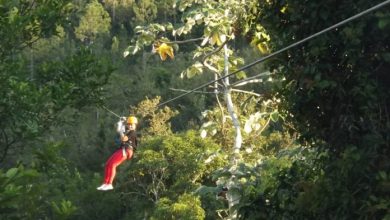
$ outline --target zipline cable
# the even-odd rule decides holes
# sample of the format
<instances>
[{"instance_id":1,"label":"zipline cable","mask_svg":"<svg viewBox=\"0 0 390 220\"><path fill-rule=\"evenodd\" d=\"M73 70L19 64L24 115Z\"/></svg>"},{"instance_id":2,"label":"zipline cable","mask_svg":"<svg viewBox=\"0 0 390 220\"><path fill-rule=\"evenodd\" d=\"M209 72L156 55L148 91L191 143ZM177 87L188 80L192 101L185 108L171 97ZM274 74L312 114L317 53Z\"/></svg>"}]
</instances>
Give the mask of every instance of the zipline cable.
<instances>
[{"instance_id":1,"label":"zipline cable","mask_svg":"<svg viewBox=\"0 0 390 220\"><path fill-rule=\"evenodd\" d=\"M103 105L102 108L106 110L112 114L119 118L122 118L120 116L109 109Z\"/></svg>"},{"instance_id":2,"label":"zipline cable","mask_svg":"<svg viewBox=\"0 0 390 220\"><path fill-rule=\"evenodd\" d=\"M346 19L312 35L292 44L266 56L259 59L234 71L231 73L214 80L210 81L199 86L184 93L166 101L159 104L157 107L158 108L166 104L196 91L212 84L218 81L222 80L235 74L239 72L247 69L274 56L301 44L312 39L325 33L331 30L341 26L345 24L362 16L372 12L390 3L390 0L387 0L357 14Z\"/></svg>"}]
</instances>

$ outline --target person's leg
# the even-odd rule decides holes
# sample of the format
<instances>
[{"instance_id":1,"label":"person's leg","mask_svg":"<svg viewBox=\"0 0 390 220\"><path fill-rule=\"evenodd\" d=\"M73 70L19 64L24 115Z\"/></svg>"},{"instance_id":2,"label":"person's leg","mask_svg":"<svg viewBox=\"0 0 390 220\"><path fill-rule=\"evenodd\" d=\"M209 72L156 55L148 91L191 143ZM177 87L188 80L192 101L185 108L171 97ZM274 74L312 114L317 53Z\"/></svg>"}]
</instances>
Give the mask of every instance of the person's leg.
<instances>
[{"instance_id":1,"label":"person's leg","mask_svg":"<svg viewBox=\"0 0 390 220\"><path fill-rule=\"evenodd\" d=\"M116 174L116 170L117 166L121 164L122 162L126 160L126 157L124 156L123 155L122 149L118 149L118 150L114 152L114 153L109 159L106 164L106 171L104 183L107 184L112 184L114 180Z\"/></svg>"},{"instance_id":2,"label":"person's leg","mask_svg":"<svg viewBox=\"0 0 390 220\"><path fill-rule=\"evenodd\" d=\"M114 152L112 156L107 160L105 168L105 176L103 185L97 188L99 190L108 190L113 189L112 184L114 180L116 173L116 168L127 159L131 159L133 155L133 150L131 149L127 149L126 152L126 156L123 156L123 151L122 149L118 149L118 150Z\"/></svg>"},{"instance_id":3,"label":"person's leg","mask_svg":"<svg viewBox=\"0 0 390 220\"><path fill-rule=\"evenodd\" d=\"M113 189L112 185L113 177L115 177L115 173L117 165L119 165L122 161L126 159L127 158L123 156L122 149L119 149L115 151L107 161L105 167L105 171L104 182L101 186L96 189L101 190L108 190Z\"/></svg>"},{"instance_id":4,"label":"person's leg","mask_svg":"<svg viewBox=\"0 0 390 220\"><path fill-rule=\"evenodd\" d=\"M126 157L127 159L131 159L133 155L133 150L129 148L129 149L126 150Z\"/></svg>"},{"instance_id":5,"label":"person's leg","mask_svg":"<svg viewBox=\"0 0 390 220\"><path fill-rule=\"evenodd\" d=\"M112 173L113 162L117 160L118 155L117 152L122 150L119 149L115 151L106 162L105 167L105 173L104 180L104 184L109 184L109 183Z\"/></svg>"}]
</instances>

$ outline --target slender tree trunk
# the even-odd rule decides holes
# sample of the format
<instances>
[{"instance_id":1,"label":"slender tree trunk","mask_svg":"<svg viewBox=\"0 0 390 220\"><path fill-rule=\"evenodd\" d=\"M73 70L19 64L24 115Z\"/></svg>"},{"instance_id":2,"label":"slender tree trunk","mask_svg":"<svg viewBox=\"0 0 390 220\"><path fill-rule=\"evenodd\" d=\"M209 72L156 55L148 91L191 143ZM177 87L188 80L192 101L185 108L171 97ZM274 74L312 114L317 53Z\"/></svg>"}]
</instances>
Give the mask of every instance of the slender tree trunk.
<instances>
[{"instance_id":1,"label":"slender tree trunk","mask_svg":"<svg viewBox=\"0 0 390 220\"><path fill-rule=\"evenodd\" d=\"M238 117L234 109L234 106L231 95L231 88L229 88L229 79L228 77L224 79L226 90L225 88L224 94L227 105L227 108L230 115L232 119L233 125L235 129L236 133L235 140L233 148L233 153L237 155L240 151L242 143L242 138L240 124ZM225 59L224 57L225 62L224 73L226 76L228 73L228 57L227 44L225 44L224 47ZM238 163L236 162L237 158L234 158L234 164Z\"/></svg>"},{"instance_id":2,"label":"slender tree trunk","mask_svg":"<svg viewBox=\"0 0 390 220\"><path fill-rule=\"evenodd\" d=\"M142 56L142 71L143 75L145 75L146 69L146 64L147 60L146 57L147 53L146 55L145 51L143 51Z\"/></svg>"},{"instance_id":3,"label":"slender tree trunk","mask_svg":"<svg viewBox=\"0 0 390 220\"><path fill-rule=\"evenodd\" d=\"M34 80L34 52L32 48L30 50L30 76L31 80Z\"/></svg>"},{"instance_id":4,"label":"slender tree trunk","mask_svg":"<svg viewBox=\"0 0 390 220\"><path fill-rule=\"evenodd\" d=\"M233 147L233 156L231 159L231 166L230 170L232 175L228 181L227 186L229 190L227 193L227 197L229 210L229 215L227 219L232 220L236 220L238 217L237 209L234 208L240 201L241 196L239 194L235 193L237 188L240 188L237 179L234 174L236 169L237 169L237 165L239 161L239 154L242 143L242 138L240 125L237 114L234 109L234 106L231 95L231 88L228 86L230 85L228 76L224 80L224 84L225 88L224 93L228 111L232 119L233 124L236 133L235 140ZM227 44L225 44L223 50L224 48L224 72L225 76L229 74L228 64L228 51Z\"/></svg>"},{"instance_id":5,"label":"slender tree trunk","mask_svg":"<svg viewBox=\"0 0 390 220\"><path fill-rule=\"evenodd\" d=\"M115 22L116 14L116 7L117 1L114 1L113 4L112 12L113 14L113 20L112 18L113 22L112 20L113 24Z\"/></svg>"}]
</instances>

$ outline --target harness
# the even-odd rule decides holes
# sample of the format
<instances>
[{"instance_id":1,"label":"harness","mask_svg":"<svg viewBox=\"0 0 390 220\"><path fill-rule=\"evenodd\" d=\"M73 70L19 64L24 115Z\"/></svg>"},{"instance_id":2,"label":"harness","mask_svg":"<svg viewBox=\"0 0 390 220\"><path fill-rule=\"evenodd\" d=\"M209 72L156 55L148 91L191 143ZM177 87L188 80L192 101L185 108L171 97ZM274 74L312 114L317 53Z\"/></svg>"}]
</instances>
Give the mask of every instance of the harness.
<instances>
[{"instance_id":1,"label":"harness","mask_svg":"<svg viewBox=\"0 0 390 220\"><path fill-rule=\"evenodd\" d=\"M132 130L130 131L126 131L124 135L128 137L128 140L126 141L122 141L120 147L122 148L122 152L123 156L128 157L127 152L127 150L135 150L137 146L138 142L137 143L136 132Z\"/></svg>"}]
</instances>

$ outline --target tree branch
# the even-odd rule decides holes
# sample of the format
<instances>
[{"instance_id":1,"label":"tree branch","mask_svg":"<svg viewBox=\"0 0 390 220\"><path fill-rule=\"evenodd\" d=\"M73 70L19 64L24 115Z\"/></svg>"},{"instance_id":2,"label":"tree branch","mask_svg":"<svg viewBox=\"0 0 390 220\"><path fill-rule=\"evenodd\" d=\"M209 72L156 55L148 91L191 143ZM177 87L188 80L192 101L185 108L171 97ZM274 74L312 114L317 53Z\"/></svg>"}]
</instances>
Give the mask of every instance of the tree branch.
<instances>
[{"instance_id":1,"label":"tree branch","mask_svg":"<svg viewBox=\"0 0 390 220\"><path fill-rule=\"evenodd\" d=\"M259 97L262 96L260 94L248 91L235 89L231 89L232 92L237 92L249 94Z\"/></svg>"},{"instance_id":2,"label":"tree branch","mask_svg":"<svg viewBox=\"0 0 390 220\"><path fill-rule=\"evenodd\" d=\"M208 94L216 94L216 92L207 92L197 91L193 91L195 92L191 92L193 93ZM187 90L181 89L169 88L170 90L184 92L190 92Z\"/></svg>"},{"instance_id":3,"label":"tree branch","mask_svg":"<svg viewBox=\"0 0 390 220\"><path fill-rule=\"evenodd\" d=\"M271 117L269 117L266 123L263 127L259 132L258 134L261 134L265 129L265 127L266 129L269 123L270 123Z\"/></svg>"},{"instance_id":4,"label":"tree branch","mask_svg":"<svg viewBox=\"0 0 390 220\"><path fill-rule=\"evenodd\" d=\"M218 52L227 44L228 40L225 40L218 48L211 52L205 55L202 60L202 63L204 63L207 58L214 54Z\"/></svg>"},{"instance_id":5,"label":"tree branch","mask_svg":"<svg viewBox=\"0 0 390 220\"><path fill-rule=\"evenodd\" d=\"M182 44L192 42L199 41L205 39L202 37L198 38L190 39L187 40L179 41L167 41L161 40L161 42L168 43Z\"/></svg>"},{"instance_id":6,"label":"tree branch","mask_svg":"<svg viewBox=\"0 0 390 220\"><path fill-rule=\"evenodd\" d=\"M252 83L262 82L262 79L257 79L255 78L271 75L271 72L270 71L266 71L264 72L263 72L254 76L250 77L247 78L236 82L231 84L231 87L235 86L239 87L237 86L242 86L247 84Z\"/></svg>"},{"instance_id":7,"label":"tree branch","mask_svg":"<svg viewBox=\"0 0 390 220\"><path fill-rule=\"evenodd\" d=\"M5 148L2 155L0 159L0 163L3 162L7 155L9 149L11 145L13 145L16 141L17 140L10 141L9 142L8 137L4 129L1 129L2 136L4 137L5 143Z\"/></svg>"},{"instance_id":8,"label":"tree branch","mask_svg":"<svg viewBox=\"0 0 390 220\"><path fill-rule=\"evenodd\" d=\"M232 86L238 87L253 83L259 83L263 82L263 79L254 79L250 80L240 81L241 82L233 85Z\"/></svg>"},{"instance_id":9,"label":"tree branch","mask_svg":"<svg viewBox=\"0 0 390 220\"><path fill-rule=\"evenodd\" d=\"M221 112L221 131L223 135L222 138L223 136L223 140L225 143L225 134L224 130L225 126L225 121L224 110L220 101L219 97L217 93L218 93L218 81L215 81L215 86L214 90L216 95L216 99ZM219 78L219 76L216 72L215 75L215 79Z\"/></svg>"}]
</instances>

